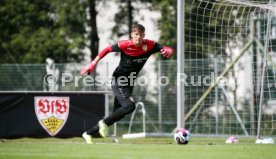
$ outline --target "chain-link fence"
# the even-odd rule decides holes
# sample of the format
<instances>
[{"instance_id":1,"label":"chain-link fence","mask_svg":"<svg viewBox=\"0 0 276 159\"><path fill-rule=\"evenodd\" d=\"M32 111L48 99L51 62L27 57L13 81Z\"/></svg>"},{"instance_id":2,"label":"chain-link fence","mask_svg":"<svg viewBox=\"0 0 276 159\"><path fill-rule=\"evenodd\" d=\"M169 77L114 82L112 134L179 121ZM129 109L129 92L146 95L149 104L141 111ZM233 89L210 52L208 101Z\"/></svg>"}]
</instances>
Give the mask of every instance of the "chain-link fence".
<instances>
[{"instance_id":1,"label":"chain-link fence","mask_svg":"<svg viewBox=\"0 0 276 159\"><path fill-rule=\"evenodd\" d=\"M176 104L177 76L179 81L184 82L185 88L185 106L185 113L189 112L197 101L216 79L226 66L226 62L221 58L210 58L208 59L187 59L185 62L185 74L179 76L176 72L176 61L157 61L154 67L156 71L148 72L145 68L138 76L133 94L136 102L143 102L145 106L146 116L146 132L172 133L176 126L176 117L177 111ZM252 101L259 96L254 96L254 86L256 84L251 72L247 72L244 70L238 70L232 69L224 78L223 82L215 87L208 95L200 106L186 119L185 126L195 134L202 134L219 135L223 134L252 135L256 134L257 115L258 105ZM111 64L103 62L97 68L97 73L89 76L81 77L79 71L83 65L79 64L57 64L49 66L44 64L0 64L1 77L0 81L0 91L111 91L110 86L111 74L115 67L107 67ZM275 81L269 79L274 78L275 74L267 74L265 99L266 99L263 116L263 126L262 130L264 135L275 135L275 121L276 113L273 106L275 100L270 97L275 95L275 91L272 91L275 86ZM132 132L141 132L143 124L143 115L138 111L133 121ZM130 119L130 114L117 123L119 134L127 132ZM110 110L112 110L113 96L109 96L109 100ZM241 72L246 75L241 77Z\"/></svg>"}]
</instances>

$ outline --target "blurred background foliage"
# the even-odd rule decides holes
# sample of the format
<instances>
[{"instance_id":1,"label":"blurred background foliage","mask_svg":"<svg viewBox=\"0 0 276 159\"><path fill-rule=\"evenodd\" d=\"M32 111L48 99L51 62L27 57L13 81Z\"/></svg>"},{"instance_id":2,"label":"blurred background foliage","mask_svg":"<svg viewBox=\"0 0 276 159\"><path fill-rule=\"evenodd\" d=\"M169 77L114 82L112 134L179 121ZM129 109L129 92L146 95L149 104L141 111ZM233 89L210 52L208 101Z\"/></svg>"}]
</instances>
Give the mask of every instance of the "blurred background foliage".
<instances>
[{"instance_id":1,"label":"blurred background foliage","mask_svg":"<svg viewBox=\"0 0 276 159\"><path fill-rule=\"evenodd\" d=\"M64 1L56 0L26 0L22 1L14 0L0 0L0 63L44 63L47 57L54 59L56 63L79 62L84 59L84 48L88 48L91 52L90 56L92 60L98 53L98 47L99 41L96 18L97 16L97 7L100 5L106 5L106 0L68 0ZM176 30L177 23L176 19L177 9L177 0L114 0L118 5L118 11L114 17L115 25L112 30L112 36L119 37L125 35L129 35L131 26L135 23L133 16L137 16L137 12L142 7L146 7L150 10L160 11L161 16L157 23L161 33L159 42L164 45L168 45L176 49ZM204 21L204 16L211 16L218 17L216 10L212 3L206 3L196 0L185 0L185 18L191 23L185 24L187 29L194 26L192 25L197 25L196 28L202 28L193 32L186 30L186 38L189 38L190 42L197 41L202 41L202 46L195 46L191 43L184 46L189 51L185 53L186 58L203 58L207 57L207 52L211 52L215 53L220 50L209 50L210 41L203 40L212 37L215 39L218 37L223 39L227 38L227 34L218 34L224 32L217 30L224 28L220 26L226 24L223 20L217 21L216 20L200 24L196 21ZM221 44L214 41L215 45L219 48ZM211 34L212 30L216 30L216 34ZM160 55L156 54L159 58L163 59ZM198 4L202 6L197 8ZM191 54L192 51L196 54ZM175 59L176 57L170 58Z\"/></svg>"},{"instance_id":2,"label":"blurred background foliage","mask_svg":"<svg viewBox=\"0 0 276 159\"><path fill-rule=\"evenodd\" d=\"M85 46L85 40L84 35L86 32L85 27L86 19L86 15L85 11L86 3L73 0L62 1L56 0L50 0L46 1L42 0L26 0L22 1L14 0L0 0L0 53L0 63L45 63L45 59L48 57L55 59L56 62L61 62L80 61L83 57L83 53L82 51Z\"/></svg>"},{"instance_id":3,"label":"blurred background foliage","mask_svg":"<svg viewBox=\"0 0 276 159\"><path fill-rule=\"evenodd\" d=\"M22 1L14 0L0 0L0 63L44 63L47 57L54 59L56 63L79 62L84 59L84 48L88 48L91 53L91 58L94 58L98 53L98 47L99 39L97 31L97 25L96 21L97 13L96 9L99 4L106 5L105 0L68 0L64 1L56 0L26 0ZM134 1L126 0L114 0L118 5L119 11L115 14L114 19L116 23L112 31L114 36L121 36L129 33L130 29L124 31L122 26L127 25L129 29L132 24L137 23L133 21L134 12L140 9L136 3L142 3L149 7L148 10L159 10L163 16L158 22L158 26L161 31L160 43L176 48L176 0L138 0Z\"/></svg>"}]
</instances>

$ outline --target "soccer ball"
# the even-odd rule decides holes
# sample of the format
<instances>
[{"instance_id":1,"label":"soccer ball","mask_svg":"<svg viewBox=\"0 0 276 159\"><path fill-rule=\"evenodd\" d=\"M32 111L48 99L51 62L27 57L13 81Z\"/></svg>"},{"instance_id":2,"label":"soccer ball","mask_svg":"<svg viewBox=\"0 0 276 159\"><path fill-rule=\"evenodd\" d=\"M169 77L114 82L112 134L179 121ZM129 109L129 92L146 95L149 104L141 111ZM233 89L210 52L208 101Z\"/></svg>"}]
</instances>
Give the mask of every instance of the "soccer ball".
<instances>
[{"instance_id":1,"label":"soccer ball","mask_svg":"<svg viewBox=\"0 0 276 159\"><path fill-rule=\"evenodd\" d=\"M180 128L182 129L177 130L174 135L175 142L178 144L188 144L189 140L190 142L191 136L191 135L189 131L184 128Z\"/></svg>"}]
</instances>

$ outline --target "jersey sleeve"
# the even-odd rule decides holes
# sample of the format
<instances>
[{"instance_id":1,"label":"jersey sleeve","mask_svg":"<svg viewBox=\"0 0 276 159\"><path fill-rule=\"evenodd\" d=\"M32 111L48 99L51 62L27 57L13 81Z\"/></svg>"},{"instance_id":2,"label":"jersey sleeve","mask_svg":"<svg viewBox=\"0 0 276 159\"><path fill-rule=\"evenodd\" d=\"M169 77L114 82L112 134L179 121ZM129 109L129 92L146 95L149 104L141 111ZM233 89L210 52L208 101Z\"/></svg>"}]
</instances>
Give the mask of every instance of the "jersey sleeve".
<instances>
[{"instance_id":1,"label":"jersey sleeve","mask_svg":"<svg viewBox=\"0 0 276 159\"><path fill-rule=\"evenodd\" d=\"M121 41L116 44L109 46L102 50L98 55L101 59L102 58L108 54L110 52L120 52L125 48L127 47L128 43L128 41L126 40L122 41Z\"/></svg>"},{"instance_id":2,"label":"jersey sleeve","mask_svg":"<svg viewBox=\"0 0 276 159\"><path fill-rule=\"evenodd\" d=\"M120 41L116 44L112 45L112 51L115 52L121 52L121 51L126 49L127 48L129 44L129 40L124 40Z\"/></svg>"},{"instance_id":3,"label":"jersey sleeve","mask_svg":"<svg viewBox=\"0 0 276 159\"><path fill-rule=\"evenodd\" d=\"M115 52L120 52L121 50L118 45L119 44L115 44L111 46L112 51Z\"/></svg>"},{"instance_id":4,"label":"jersey sleeve","mask_svg":"<svg viewBox=\"0 0 276 159\"><path fill-rule=\"evenodd\" d=\"M102 50L98 55L101 59L102 58L107 54L110 52L120 52L121 50L118 45L119 44L116 44L109 46Z\"/></svg>"},{"instance_id":5,"label":"jersey sleeve","mask_svg":"<svg viewBox=\"0 0 276 159\"><path fill-rule=\"evenodd\" d=\"M155 42L153 47L151 51L152 53L153 54L161 51L162 48L163 50L163 46L160 44L156 42Z\"/></svg>"},{"instance_id":6,"label":"jersey sleeve","mask_svg":"<svg viewBox=\"0 0 276 159\"><path fill-rule=\"evenodd\" d=\"M98 55L100 58L103 58L107 53L112 52L112 48L113 47L109 46L107 47L101 51Z\"/></svg>"}]
</instances>

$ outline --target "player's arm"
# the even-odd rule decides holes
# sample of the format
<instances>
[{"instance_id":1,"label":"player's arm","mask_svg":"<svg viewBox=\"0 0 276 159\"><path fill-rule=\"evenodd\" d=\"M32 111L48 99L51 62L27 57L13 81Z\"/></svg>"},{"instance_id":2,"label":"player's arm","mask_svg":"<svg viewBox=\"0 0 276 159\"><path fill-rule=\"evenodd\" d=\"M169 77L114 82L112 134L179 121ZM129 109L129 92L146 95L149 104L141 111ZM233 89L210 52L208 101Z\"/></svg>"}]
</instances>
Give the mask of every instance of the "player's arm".
<instances>
[{"instance_id":1,"label":"player's arm","mask_svg":"<svg viewBox=\"0 0 276 159\"><path fill-rule=\"evenodd\" d=\"M95 59L90 62L90 63L86 65L82 68L80 73L81 75L85 75L86 73L89 74L93 72L97 64L104 56L110 52L113 52L112 47L113 46L108 46L110 47L107 47L100 52L96 57Z\"/></svg>"},{"instance_id":2,"label":"player's arm","mask_svg":"<svg viewBox=\"0 0 276 159\"><path fill-rule=\"evenodd\" d=\"M156 42L154 45L153 51L154 50L153 52L162 52L160 53L164 56L162 57L169 58L173 53L174 55L174 49L168 46L164 46Z\"/></svg>"}]
</instances>

